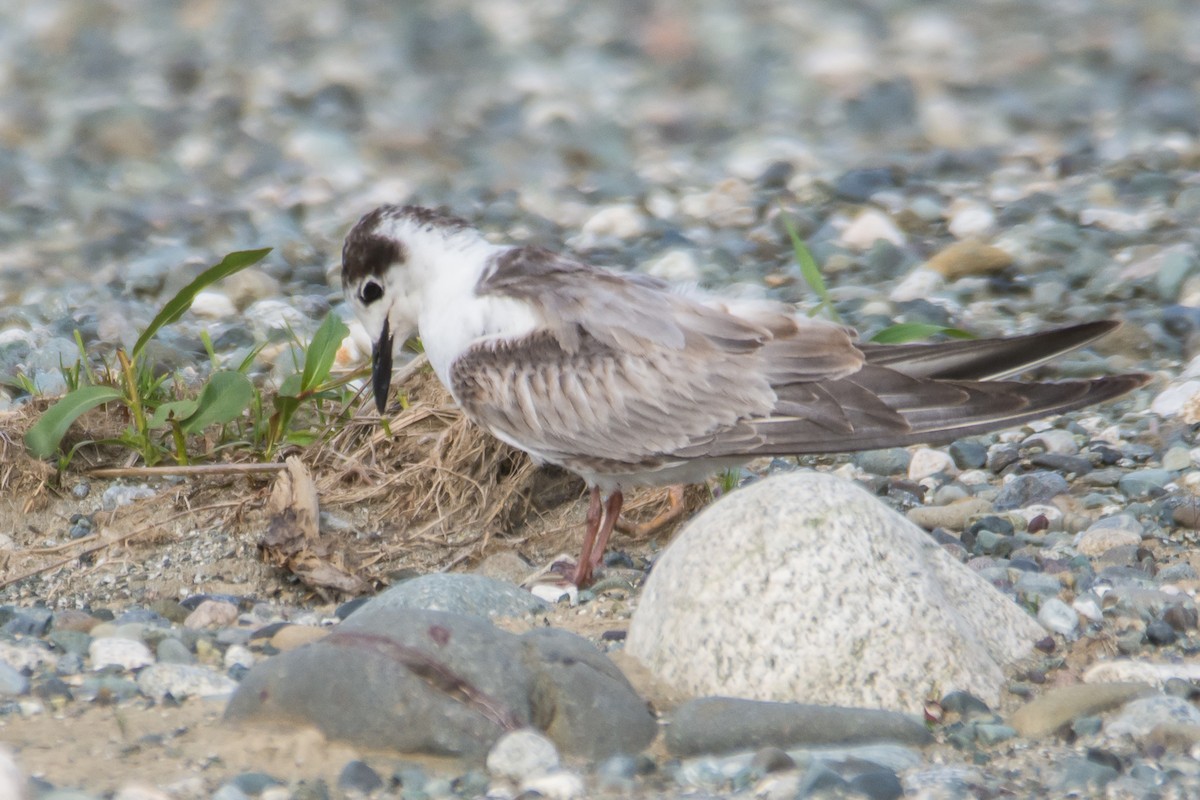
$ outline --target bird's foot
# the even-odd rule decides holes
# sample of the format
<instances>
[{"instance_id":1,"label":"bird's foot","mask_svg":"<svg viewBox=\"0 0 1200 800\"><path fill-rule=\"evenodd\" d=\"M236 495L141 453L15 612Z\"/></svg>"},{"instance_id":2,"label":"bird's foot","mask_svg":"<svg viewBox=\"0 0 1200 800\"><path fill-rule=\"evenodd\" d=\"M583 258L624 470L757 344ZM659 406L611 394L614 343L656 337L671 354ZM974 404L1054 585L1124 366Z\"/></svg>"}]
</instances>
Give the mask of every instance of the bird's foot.
<instances>
[{"instance_id":1,"label":"bird's foot","mask_svg":"<svg viewBox=\"0 0 1200 800\"><path fill-rule=\"evenodd\" d=\"M684 502L684 487L680 485L670 487L668 497L668 507L661 512L652 519L643 523L634 523L627 520L618 520L616 526L622 533L637 538L645 538L657 532L666 526L678 520L686 512L686 506Z\"/></svg>"}]
</instances>

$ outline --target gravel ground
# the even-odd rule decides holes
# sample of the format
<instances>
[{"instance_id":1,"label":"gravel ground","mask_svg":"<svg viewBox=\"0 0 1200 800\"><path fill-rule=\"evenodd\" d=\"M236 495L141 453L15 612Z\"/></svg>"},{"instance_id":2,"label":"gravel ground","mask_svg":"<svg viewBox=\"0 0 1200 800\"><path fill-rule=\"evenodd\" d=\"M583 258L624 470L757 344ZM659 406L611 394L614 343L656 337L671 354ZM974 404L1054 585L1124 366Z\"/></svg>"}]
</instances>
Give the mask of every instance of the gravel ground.
<instances>
[{"instance_id":1,"label":"gravel ground","mask_svg":"<svg viewBox=\"0 0 1200 800\"><path fill-rule=\"evenodd\" d=\"M48 395L64 389L59 363L75 359L74 330L100 354L132 343L166 298L229 250L274 246L263 267L226 281L162 335L153 357L190 377L207 369L202 329L230 364L266 341L261 379L282 380L290 332L311 333L331 307L344 315L336 275L342 237L359 216L383 201L445 205L504 240L567 248L591 261L749 294L813 303L790 253L782 218L792 219L820 262L842 319L868 334L898 320L947 324L991 335L1114 316L1128 324L1089 352L1060 361L1056 375L1139 369L1159 377L1130 399L1053 423L928 451L887 451L820 463L861 481L942 539L949 550L1036 612L1055 637L1042 661L1014 675L1003 714L1111 655L1175 665L1162 694L1195 711L1197 541L1200 458L1192 430L1200 413L1200 141L1200 7L1191 2L956 3L620 2L482 0L370 4L12 0L0 13L0 416L28 401L16 373ZM337 617L335 606L293 603L253 561L252 544L197 534L95 569L95 586L37 609L44 585L33 579L0 591L0 667L0 739L17 747L16 763L44 778L39 797L75 797L49 788L79 786L83 797L312 796L322 775L334 794L370 784L335 783L352 756L332 747L306 771L261 742L222 748L224 734L188 744L220 712L193 702L149 708L129 661L95 675L94 624L164 622L211 678L241 679L252 632L280 620L314 627ZM1196 724L1180 706L1181 730L1152 737L1127 719L1124 738L1081 711L1069 737L1041 741L988 718L941 732L915 763L875 756L915 796L1197 796ZM718 759L692 767L656 754L652 778L639 762L606 767L604 791L719 797L762 788L762 768ZM110 488L97 481L90 497L63 498L49 523L22 519L23 497L1 495L0 568L8 551L62 545ZM164 598L118 591L132 569L165 574L187 561L220 565ZM594 638L628 618L629 604L602 595L550 619ZM488 776L374 761L375 770L420 770L428 795L478 793ZM240 617L185 627L186 612L234 586ZM985 523L945 517L952 502L973 495L1017 516ZM158 743L102 745L126 724ZM1072 502L1048 508L1036 489L1059 481ZM887 797L888 786L857 787L871 796ZM270 790L264 772L291 786Z\"/></svg>"}]
</instances>

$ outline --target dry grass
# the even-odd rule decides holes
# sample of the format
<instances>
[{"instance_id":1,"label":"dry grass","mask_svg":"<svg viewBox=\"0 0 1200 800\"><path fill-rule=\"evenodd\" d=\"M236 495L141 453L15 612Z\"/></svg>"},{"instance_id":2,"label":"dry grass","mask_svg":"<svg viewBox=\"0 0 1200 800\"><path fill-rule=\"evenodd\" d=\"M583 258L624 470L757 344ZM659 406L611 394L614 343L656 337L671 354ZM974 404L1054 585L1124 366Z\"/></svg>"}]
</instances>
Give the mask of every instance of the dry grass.
<instances>
[{"instance_id":1,"label":"dry grass","mask_svg":"<svg viewBox=\"0 0 1200 800\"><path fill-rule=\"evenodd\" d=\"M404 383L406 407L390 419L390 435L367 407L322 443L297 453L313 475L322 511L331 511L346 524L326 527L321 533L328 550L339 553L346 568L370 586L384 584L400 571L438 571L471 565L497 551L516 551L536 565L558 553L574 551L583 526L584 488L581 479L555 468L539 468L522 452L511 448L468 422L429 369L417 366ZM248 543L258 541L268 526L265 507L273 476L232 473L189 477L160 491L159 499L103 514L106 525L137 536L119 536L121 547L149 548L168 540L178 541L181 526L230 532ZM15 512L15 497L63 518L91 506L62 491L89 469L131 466L128 449L88 446L77 453L65 475L24 453L21 439L45 406L33 404L0 417L0 495ZM15 543L22 567L62 568L60 563L105 544L92 537L62 544L52 552L35 552L46 534ZM69 435L72 442L115 436L128 423L119 412L97 410L84 415ZM637 492L628 498L626 519L649 519L667 506L666 490ZM689 509L707 501L706 490L688 493ZM108 483L92 476L93 493ZM230 454L243 465L252 454ZM206 512L187 517L188 509Z\"/></svg>"}]
</instances>

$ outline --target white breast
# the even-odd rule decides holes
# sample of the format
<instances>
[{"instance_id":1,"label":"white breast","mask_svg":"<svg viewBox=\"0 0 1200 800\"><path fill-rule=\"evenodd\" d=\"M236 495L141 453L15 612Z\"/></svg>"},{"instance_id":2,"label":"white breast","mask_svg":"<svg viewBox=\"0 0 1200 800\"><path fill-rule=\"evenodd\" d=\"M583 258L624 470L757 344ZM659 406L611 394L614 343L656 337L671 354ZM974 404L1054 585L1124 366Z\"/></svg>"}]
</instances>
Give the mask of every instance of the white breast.
<instances>
[{"instance_id":1,"label":"white breast","mask_svg":"<svg viewBox=\"0 0 1200 800\"><path fill-rule=\"evenodd\" d=\"M447 388L451 388L450 369L455 359L473 345L491 338L516 338L526 335L539 327L539 321L526 303L509 298L490 296L479 297L472 293L422 309L418 325L424 349L431 365L441 381Z\"/></svg>"}]
</instances>

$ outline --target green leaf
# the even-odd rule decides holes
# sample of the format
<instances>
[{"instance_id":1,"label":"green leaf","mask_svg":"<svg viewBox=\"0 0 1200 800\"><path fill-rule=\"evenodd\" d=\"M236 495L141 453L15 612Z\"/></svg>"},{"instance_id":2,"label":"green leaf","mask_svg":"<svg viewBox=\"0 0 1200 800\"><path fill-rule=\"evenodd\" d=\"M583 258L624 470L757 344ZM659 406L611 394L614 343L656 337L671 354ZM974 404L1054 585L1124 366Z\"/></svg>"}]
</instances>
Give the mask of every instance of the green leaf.
<instances>
[{"instance_id":1,"label":"green leaf","mask_svg":"<svg viewBox=\"0 0 1200 800\"><path fill-rule=\"evenodd\" d=\"M107 386L88 386L70 392L49 408L26 434L25 443L29 452L38 458L46 458L54 454L58 448L70 425L82 414L104 403L122 399L123 395L117 389Z\"/></svg>"},{"instance_id":2,"label":"green leaf","mask_svg":"<svg viewBox=\"0 0 1200 800\"><path fill-rule=\"evenodd\" d=\"M270 252L270 247L256 250L238 251L226 255L221 262L205 270L167 302L139 337L132 351L132 357L135 361L146 344L150 341L163 326L176 321L188 310L199 292L216 282L258 262Z\"/></svg>"},{"instance_id":3,"label":"green leaf","mask_svg":"<svg viewBox=\"0 0 1200 800\"><path fill-rule=\"evenodd\" d=\"M329 312L314 335L306 351L301 381L301 392L310 392L326 380L332 367L337 352L349 330L336 313Z\"/></svg>"},{"instance_id":4,"label":"green leaf","mask_svg":"<svg viewBox=\"0 0 1200 800\"><path fill-rule=\"evenodd\" d=\"M277 393L277 397L286 397L294 399L297 398L301 391L301 375L298 373L293 373L285 377Z\"/></svg>"},{"instance_id":5,"label":"green leaf","mask_svg":"<svg viewBox=\"0 0 1200 800\"><path fill-rule=\"evenodd\" d=\"M821 274L819 266L804 242L799 235L793 223L787 216L783 216L782 220L787 231L793 248L794 256L804 279L821 300L821 305L828 309L832 318L836 321L840 321L840 317L833 308L826 285Z\"/></svg>"},{"instance_id":6,"label":"green leaf","mask_svg":"<svg viewBox=\"0 0 1200 800\"><path fill-rule=\"evenodd\" d=\"M189 416L179 421L183 431L188 434L195 434L214 424L225 424L237 418L250 405L254 398L254 389L250 380L244 375L235 371L226 370L213 373L198 397L196 410Z\"/></svg>"},{"instance_id":7,"label":"green leaf","mask_svg":"<svg viewBox=\"0 0 1200 800\"><path fill-rule=\"evenodd\" d=\"M870 342L882 344L899 344L926 339L939 334L958 339L972 339L977 338L974 334L961 329L925 323L900 323L888 327L878 332L870 338Z\"/></svg>"},{"instance_id":8,"label":"green leaf","mask_svg":"<svg viewBox=\"0 0 1200 800\"><path fill-rule=\"evenodd\" d=\"M180 400L162 403L155 408L148 421L148 427L157 429L166 425L171 419L182 420L195 412L198 402L194 397Z\"/></svg>"}]
</instances>

